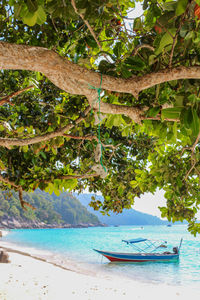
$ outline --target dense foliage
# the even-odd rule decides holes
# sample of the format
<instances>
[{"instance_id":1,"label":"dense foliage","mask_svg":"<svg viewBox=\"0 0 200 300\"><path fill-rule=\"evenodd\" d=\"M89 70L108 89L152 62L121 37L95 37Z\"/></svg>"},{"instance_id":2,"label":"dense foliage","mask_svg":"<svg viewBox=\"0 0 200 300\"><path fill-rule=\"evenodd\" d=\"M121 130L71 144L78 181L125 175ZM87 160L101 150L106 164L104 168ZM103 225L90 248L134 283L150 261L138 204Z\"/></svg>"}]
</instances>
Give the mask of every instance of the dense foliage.
<instances>
[{"instance_id":1,"label":"dense foliage","mask_svg":"<svg viewBox=\"0 0 200 300\"><path fill-rule=\"evenodd\" d=\"M166 190L167 207L161 208L163 216L171 220L189 220L189 230L195 234L200 228L195 217L200 201L199 177L200 173L199 153L200 123L200 90L199 86L200 70L199 62L200 54L200 1L182 0L175 1L151 0L143 2L143 15L132 19L131 12L135 6L135 1L131 0L0 0L1 47L10 47L5 42L13 44L13 49L1 51L0 65L3 69L0 74L1 87L0 114L0 151L1 189L12 188L19 191L21 203L24 205L20 192L40 189L58 194L62 190L82 190L88 187L91 192L101 191L105 200L103 204L94 198L91 205L96 209L118 212L130 207L134 202L134 198L146 192L155 192L157 188ZM30 56L37 51L36 46L47 48L52 58L47 60L45 54ZM14 45L27 45L35 48L17 48ZM20 56L20 49L24 50L24 61ZM66 67L71 65L71 73L69 69L63 76ZM46 138L51 133L55 133L54 138ZM46 76L40 72L40 63L43 69ZM34 137L41 137L35 143ZM59 66L61 60L64 67ZM59 131L65 127L66 131Z\"/></svg>"},{"instance_id":2,"label":"dense foliage","mask_svg":"<svg viewBox=\"0 0 200 300\"><path fill-rule=\"evenodd\" d=\"M12 217L19 220L27 220L43 222L47 224L62 224L62 223L75 225L82 223L86 224L90 223L95 224L99 223L98 218L91 213L89 213L85 207L81 205L81 204L77 198L68 193L62 193L58 198L55 194L49 195L49 194L39 190L37 190L33 193L28 193L24 192L24 199L36 208L36 210L32 210L30 207L28 210L23 210L20 204L17 193L12 191L8 193L7 191L0 191L0 219L4 217Z\"/></svg>"}]
</instances>

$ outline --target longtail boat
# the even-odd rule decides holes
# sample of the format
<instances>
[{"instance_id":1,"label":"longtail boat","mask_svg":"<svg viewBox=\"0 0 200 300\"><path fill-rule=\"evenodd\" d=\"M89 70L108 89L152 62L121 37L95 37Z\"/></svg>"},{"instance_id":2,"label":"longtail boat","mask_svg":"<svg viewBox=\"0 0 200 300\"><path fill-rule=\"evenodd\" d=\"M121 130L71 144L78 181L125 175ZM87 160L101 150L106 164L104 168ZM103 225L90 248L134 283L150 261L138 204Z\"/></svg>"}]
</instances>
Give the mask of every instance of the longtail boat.
<instances>
[{"instance_id":1,"label":"longtail boat","mask_svg":"<svg viewBox=\"0 0 200 300\"><path fill-rule=\"evenodd\" d=\"M121 240L127 244L127 245L131 245L139 251L135 253L129 253L104 251L95 249L92 249L102 255L112 262L152 262L177 261L179 258L180 250L182 242L182 238L179 245L180 246L173 247L172 252L168 251L162 252L157 252L157 249L162 248L167 248L166 244L168 243L165 241L158 244L157 245L158 241L151 240L144 238L136 238L138 239L123 240ZM143 243L143 248L142 246L138 246L139 243Z\"/></svg>"}]
</instances>

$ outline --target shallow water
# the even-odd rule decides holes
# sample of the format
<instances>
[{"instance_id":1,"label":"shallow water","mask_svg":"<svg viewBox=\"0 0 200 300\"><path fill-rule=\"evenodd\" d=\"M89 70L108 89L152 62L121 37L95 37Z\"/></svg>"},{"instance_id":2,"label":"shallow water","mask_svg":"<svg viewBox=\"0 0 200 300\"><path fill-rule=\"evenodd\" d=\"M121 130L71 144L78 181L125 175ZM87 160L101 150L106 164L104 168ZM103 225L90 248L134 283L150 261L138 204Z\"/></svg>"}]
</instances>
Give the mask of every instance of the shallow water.
<instances>
[{"instance_id":1,"label":"shallow water","mask_svg":"<svg viewBox=\"0 0 200 300\"><path fill-rule=\"evenodd\" d=\"M163 226L144 226L143 228L135 226L106 227L57 229L39 229L11 230L8 235L3 236L2 241L13 243L19 246L32 248L39 250L47 251L46 254L47 259L55 262L65 267L70 267L70 269L93 274L104 274L125 276L146 282L160 283L164 283L172 285L191 285L195 288L200 287L200 237L194 237L187 231L187 225L175 225L171 227ZM98 254L92 250L94 248L104 250L124 252L136 252L130 247L120 241L123 239L139 238L140 237L152 239L166 240L170 251L172 246L179 246L180 239L183 238L180 259L178 262L140 263L109 263L107 259Z\"/></svg>"}]
</instances>

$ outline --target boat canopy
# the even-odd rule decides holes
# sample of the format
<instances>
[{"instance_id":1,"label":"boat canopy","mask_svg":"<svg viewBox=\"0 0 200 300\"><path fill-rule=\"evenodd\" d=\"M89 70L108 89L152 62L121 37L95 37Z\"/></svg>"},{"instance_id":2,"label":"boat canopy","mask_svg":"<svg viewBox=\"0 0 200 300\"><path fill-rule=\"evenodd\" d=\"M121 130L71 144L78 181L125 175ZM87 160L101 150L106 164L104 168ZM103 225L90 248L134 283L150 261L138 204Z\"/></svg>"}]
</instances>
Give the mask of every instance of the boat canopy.
<instances>
[{"instance_id":1,"label":"boat canopy","mask_svg":"<svg viewBox=\"0 0 200 300\"><path fill-rule=\"evenodd\" d=\"M137 238L137 239L123 240L122 241L127 243L128 244L140 243L141 242L147 241L147 239L145 238Z\"/></svg>"}]
</instances>

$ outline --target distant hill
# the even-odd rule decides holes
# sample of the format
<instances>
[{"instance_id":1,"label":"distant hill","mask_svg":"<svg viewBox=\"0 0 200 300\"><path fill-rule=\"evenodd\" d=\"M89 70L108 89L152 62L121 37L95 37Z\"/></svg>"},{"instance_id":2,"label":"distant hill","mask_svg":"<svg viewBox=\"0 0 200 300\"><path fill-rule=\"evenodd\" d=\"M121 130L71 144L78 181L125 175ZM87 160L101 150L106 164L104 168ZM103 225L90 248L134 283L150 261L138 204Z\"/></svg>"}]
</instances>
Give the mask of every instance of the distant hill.
<instances>
[{"instance_id":1,"label":"distant hill","mask_svg":"<svg viewBox=\"0 0 200 300\"><path fill-rule=\"evenodd\" d=\"M91 200L91 196L93 196L93 194L74 194L79 200L87 209L89 211L96 215L100 221L100 222L104 223L108 225L163 225L168 224L168 222L160 219L158 217L148 214L137 211L133 209L124 209L122 213L118 214L110 213L110 216L104 215L106 216L102 215L99 211L94 211L94 209L88 205ZM97 198L101 201L103 200L103 196L94 196Z\"/></svg>"},{"instance_id":2,"label":"distant hill","mask_svg":"<svg viewBox=\"0 0 200 300\"><path fill-rule=\"evenodd\" d=\"M90 223L95 224L99 223L98 217L91 213L72 195L68 193L61 193L59 197L54 194L51 195L38 189L33 193L28 193L24 192L23 195L24 200L33 205L37 209L35 210L29 209L26 211L21 208L19 199L17 193L13 191L9 192L5 191L0 191L0 221L6 218L13 218L19 221L34 221L34 220L48 224L60 224L65 223L73 225L79 224L81 223L86 224Z\"/></svg>"}]
</instances>

